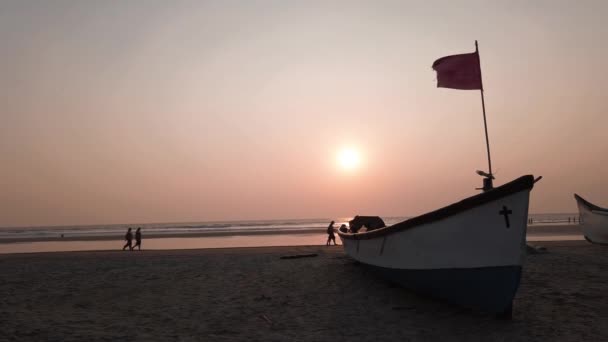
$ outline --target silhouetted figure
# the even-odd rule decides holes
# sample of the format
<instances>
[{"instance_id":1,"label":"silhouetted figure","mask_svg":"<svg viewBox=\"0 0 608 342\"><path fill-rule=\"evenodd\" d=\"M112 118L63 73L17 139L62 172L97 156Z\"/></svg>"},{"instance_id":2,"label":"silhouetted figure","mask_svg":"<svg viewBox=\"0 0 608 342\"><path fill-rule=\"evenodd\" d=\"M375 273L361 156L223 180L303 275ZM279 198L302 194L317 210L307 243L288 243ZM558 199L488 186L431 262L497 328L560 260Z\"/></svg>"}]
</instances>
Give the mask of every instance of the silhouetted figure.
<instances>
[{"instance_id":1,"label":"silhouetted figure","mask_svg":"<svg viewBox=\"0 0 608 342\"><path fill-rule=\"evenodd\" d=\"M342 224L339 229L339 231L344 233L348 233L348 228L346 224Z\"/></svg>"},{"instance_id":2,"label":"silhouetted figure","mask_svg":"<svg viewBox=\"0 0 608 342\"><path fill-rule=\"evenodd\" d=\"M133 249L132 244L133 236L132 232L132 228L129 227L127 232L125 236L126 243L123 247L123 250L125 250L125 248L129 247L129 251Z\"/></svg>"},{"instance_id":3,"label":"silhouetted figure","mask_svg":"<svg viewBox=\"0 0 608 342\"><path fill-rule=\"evenodd\" d=\"M334 227L333 228L334 222L332 220L327 229L328 238L326 244L326 246L328 246L332 244L329 242L333 240L335 246L336 245L337 245L335 238Z\"/></svg>"},{"instance_id":4,"label":"silhouetted figure","mask_svg":"<svg viewBox=\"0 0 608 342\"><path fill-rule=\"evenodd\" d=\"M376 216L366 216L356 215L349 223L349 227L352 233L357 233L362 227L366 227L367 231L370 231L386 227L385 223L380 217Z\"/></svg>"},{"instance_id":5,"label":"silhouetted figure","mask_svg":"<svg viewBox=\"0 0 608 342\"><path fill-rule=\"evenodd\" d=\"M141 227L138 227L135 234L135 239L136 243L135 244L132 248L133 249L135 249L135 247L138 247L138 250L141 250L141 237L142 239L141 231Z\"/></svg>"}]
</instances>

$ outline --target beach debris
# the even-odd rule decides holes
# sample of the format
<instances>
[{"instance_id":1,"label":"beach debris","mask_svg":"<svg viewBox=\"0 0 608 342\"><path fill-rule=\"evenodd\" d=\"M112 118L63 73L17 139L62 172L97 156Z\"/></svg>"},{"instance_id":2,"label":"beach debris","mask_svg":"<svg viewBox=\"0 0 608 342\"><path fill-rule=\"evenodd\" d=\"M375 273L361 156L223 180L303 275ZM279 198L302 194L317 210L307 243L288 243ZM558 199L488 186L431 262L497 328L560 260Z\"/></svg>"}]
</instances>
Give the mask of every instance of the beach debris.
<instances>
[{"instance_id":1,"label":"beach debris","mask_svg":"<svg viewBox=\"0 0 608 342\"><path fill-rule=\"evenodd\" d=\"M259 316L267 322L267 323L272 324L273 324L273 321L264 314L262 314Z\"/></svg>"},{"instance_id":2,"label":"beach debris","mask_svg":"<svg viewBox=\"0 0 608 342\"><path fill-rule=\"evenodd\" d=\"M395 306L390 309L397 311L404 310L413 310L416 308L414 307L409 306L411 307L409 307L399 306Z\"/></svg>"},{"instance_id":3,"label":"beach debris","mask_svg":"<svg viewBox=\"0 0 608 342\"><path fill-rule=\"evenodd\" d=\"M263 293L261 296L255 298L254 300L258 301L263 300L271 300L272 298L272 297L264 295Z\"/></svg>"},{"instance_id":4,"label":"beach debris","mask_svg":"<svg viewBox=\"0 0 608 342\"><path fill-rule=\"evenodd\" d=\"M319 255L315 253L311 253L313 254L305 254L291 255L281 256L280 259L293 259L311 257L316 257Z\"/></svg>"},{"instance_id":5,"label":"beach debris","mask_svg":"<svg viewBox=\"0 0 608 342\"><path fill-rule=\"evenodd\" d=\"M545 247L541 246L535 246L527 244L526 246L526 250L527 254L542 254L547 252L547 250Z\"/></svg>"}]
</instances>

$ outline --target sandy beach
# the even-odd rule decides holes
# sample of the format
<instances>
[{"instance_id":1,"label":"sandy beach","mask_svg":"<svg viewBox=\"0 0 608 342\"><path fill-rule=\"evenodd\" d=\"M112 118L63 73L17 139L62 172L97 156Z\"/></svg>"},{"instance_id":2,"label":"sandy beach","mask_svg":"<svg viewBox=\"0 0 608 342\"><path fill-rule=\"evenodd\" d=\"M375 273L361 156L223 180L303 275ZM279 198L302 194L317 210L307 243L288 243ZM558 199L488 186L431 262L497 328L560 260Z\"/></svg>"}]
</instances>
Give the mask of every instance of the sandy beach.
<instances>
[{"instance_id":1,"label":"sandy beach","mask_svg":"<svg viewBox=\"0 0 608 342\"><path fill-rule=\"evenodd\" d=\"M608 169L607 103L602 84L606 72L608 0L584 1L221 1L39 1L0 0L0 185L0 342L140 341L345 342L471 341L475 342L572 341L608 342L608 183L602 171Z\"/></svg>"},{"instance_id":2,"label":"sandy beach","mask_svg":"<svg viewBox=\"0 0 608 342\"><path fill-rule=\"evenodd\" d=\"M414 294L376 277L344 255L341 247L309 246L240 248L123 252L118 251L11 254L0 255L0 273L4 275L0 280L0 341L151 341L385 341L398 340L447 341L597 341L608 340L608 298L606 294L608 254L606 248L576 241L542 242L548 253L527 256L521 285L514 304L513 321L498 321L491 315L464 309ZM318 256L296 259L282 259L280 257L312 253Z\"/></svg>"}]
</instances>

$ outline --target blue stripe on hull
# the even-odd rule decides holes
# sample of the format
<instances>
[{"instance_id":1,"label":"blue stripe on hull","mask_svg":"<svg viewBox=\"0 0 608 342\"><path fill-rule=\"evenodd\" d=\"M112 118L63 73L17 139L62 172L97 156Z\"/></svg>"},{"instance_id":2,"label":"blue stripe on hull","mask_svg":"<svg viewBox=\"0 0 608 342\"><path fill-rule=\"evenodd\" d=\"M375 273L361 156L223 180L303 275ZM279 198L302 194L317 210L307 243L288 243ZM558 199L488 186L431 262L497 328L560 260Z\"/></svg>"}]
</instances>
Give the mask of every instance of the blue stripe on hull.
<instances>
[{"instance_id":1,"label":"blue stripe on hull","mask_svg":"<svg viewBox=\"0 0 608 342\"><path fill-rule=\"evenodd\" d=\"M441 299L466 307L478 309L494 313L502 313L510 309L521 279L521 266L508 266L458 269L409 270L385 268L371 265L363 264L388 279L416 292L424 294Z\"/></svg>"}]
</instances>

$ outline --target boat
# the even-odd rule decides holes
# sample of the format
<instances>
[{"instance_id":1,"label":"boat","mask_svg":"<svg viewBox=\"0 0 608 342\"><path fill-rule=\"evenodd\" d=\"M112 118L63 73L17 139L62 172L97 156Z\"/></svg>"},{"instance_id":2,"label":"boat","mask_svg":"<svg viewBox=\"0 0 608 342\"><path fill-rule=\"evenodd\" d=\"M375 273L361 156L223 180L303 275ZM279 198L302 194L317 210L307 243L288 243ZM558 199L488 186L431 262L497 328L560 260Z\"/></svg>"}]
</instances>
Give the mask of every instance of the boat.
<instances>
[{"instance_id":1,"label":"boat","mask_svg":"<svg viewBox=\"0 0 608 342\"><path fill-rule=\"evenodd\" d=\"M526 248L526 237L529 196L535 182L533 175L526 175L508 183L442 208L387 227L357 233L338 231L347 255L374 270L379 274L411 290L463 306L498 314L510 315L513 299L519 286Z\"/></svg>"},{"instance_id":2,"label":"boat","mask_svg":"<svg viewBox=\"0 0 608 342\"><path fill-rule=\"evenodd\" d=\"M443 57L433 62L433 68L437 73L437 87L467 90L481 90L481 96L489 171L476 171L483 179L482 192L450 205L387 227L369 227L366 231L355 225L356 229L340 229L338 233L347 255L376 271L390 280L412 290L460 305L497 314L501 318L510 319L512 314L512 303L520 282L526 249L526 235L530 192L540 177L536 179L531 175L525 175L501 186L494 187L484 100L478 49L476 40L476 52ZM375 216L355 216L369 218Z\"/></svg>"},{"instance_id":3,"label":"boat","mask_svg":"<svg viewBox=\"0 0 608 342\"><path fill-rule=\"evenodd\" d=\"M591 243L608 245L608 209L600 207L589 202L578 195L574 194L575 199L576 199L580 217L579 218L579 223L582 229L585 239Z\"/></svg>"}]
</instances>

